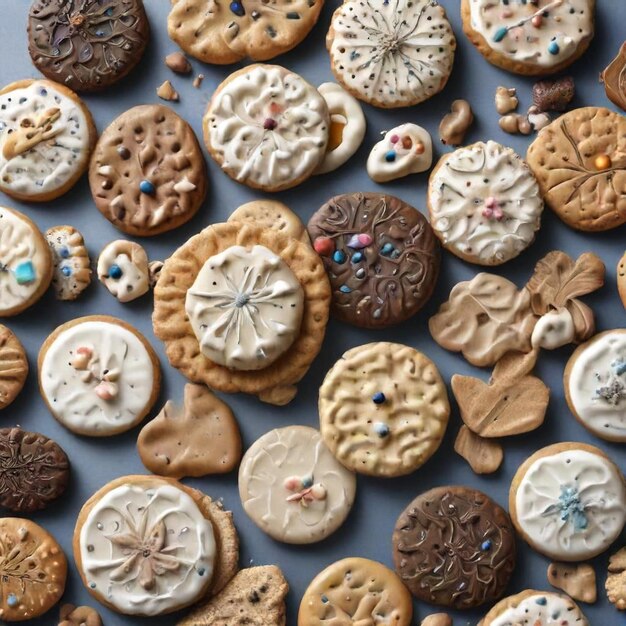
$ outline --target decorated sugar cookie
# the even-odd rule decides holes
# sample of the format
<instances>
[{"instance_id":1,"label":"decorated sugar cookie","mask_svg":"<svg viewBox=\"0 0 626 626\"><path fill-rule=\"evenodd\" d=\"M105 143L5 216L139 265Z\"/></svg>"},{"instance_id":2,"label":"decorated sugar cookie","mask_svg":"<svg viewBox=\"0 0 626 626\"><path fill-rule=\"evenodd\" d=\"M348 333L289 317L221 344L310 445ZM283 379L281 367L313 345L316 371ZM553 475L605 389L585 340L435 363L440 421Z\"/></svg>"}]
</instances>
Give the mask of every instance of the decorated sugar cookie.
<instances>
[{"instance_id":1,"label":"decorated sugar cookie","mask_svg":"<svg viewBox=\"0 0 626 626\"><path fill-rule=\"evenodd\" d=\"M5 408L13 402L22 390L26 380L29 370L29 366L25 350L18 338L8 327L0 324L0 410Z\"/></svg>"},{"instance_id":2,"label":"decorated sugar cookie","mask_svg":"<svg viewBox=\"0 0 626 626\"><path fill-rule=\"evenodd\" d=\"M70 226L57 226L47 230L45 234L52 254L54 269L52 283L56 296L59 300L68 301L77 299L91 282L92 273L90 259L81 233Z\"/></svg>"},{"instance_id":3,"label":"decorated sugar cookie","mask_svg":"<svg viewBox=\"0 0 626 626\"><path fill-rule=\"evenodd\" d=\"M150 283L148 257L143 247L136 243L126 240L117 240L110 243L102 250L98 259L97 271L99 280L103 283L110 293L123 303L133 301L148 292L150 288Z\"/></svg>"}]
</instances>

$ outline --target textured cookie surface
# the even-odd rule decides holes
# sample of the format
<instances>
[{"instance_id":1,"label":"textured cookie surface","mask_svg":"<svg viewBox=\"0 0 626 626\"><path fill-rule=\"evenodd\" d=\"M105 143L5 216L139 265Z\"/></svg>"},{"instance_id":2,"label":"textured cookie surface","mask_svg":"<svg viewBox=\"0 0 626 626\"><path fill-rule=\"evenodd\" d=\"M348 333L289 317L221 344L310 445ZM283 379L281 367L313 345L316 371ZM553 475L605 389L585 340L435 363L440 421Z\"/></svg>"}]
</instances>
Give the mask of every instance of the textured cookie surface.
<instances>
[{"instance_id":1,"label":"textured cookie surface","mask_svg":"<svg viewBox=\"0 0 626 626\"><path fill-rule=\"evenodd\" d=\"M622 548L610 557L608 568L608 573L605 584L607 594L609 601L613 603L618 610L626 610L626 548Z\"/></svg>"},{"instance_id":2,"label":"textured cookie surface","mask_svg":"<svg viewBox=\"0 0 626 626\"><path fill-rule=\"evenodd\" d=\"M228 222L240 222L252 224L260 228L276 230L290 237L308 244L310 240L304 225L298 216L291 209L281 202L270 200L255 200L238 207L228 218Z\"/></svg>"},{"instance_id":3,"label":"textured cookie surface","mask_svg":"<svg viewBox=\"0 0 626 626\"><path fill-rule=\"evenodd\" d=\"M52 284L57 298L62 301L75 300L88 287L91 282L92 273L89 255L83 238L80 232L70 226L58 226L48 229L45 233L52 255L54 270Z\"/></svg>"},{"instance_id":4,"label":"textured cookie surface","mask_svg":"<svg viewBox=\"0 0 626 626\"><path fill-rule=\"evenodd\" d=\"M58 626L102 626L102 621L97 611L91 607L85 606L76 607L70 604L64 604L61 608L59 617L60 621Z\"/></svg>"},{"instance_id":5,"label":"textured cookie surface","mask_svg":"<svg viewBox=\"0 0 626 626\"><path fill-rule=\"evenodd\" d=\"M0 409L3 409L13 402L24 386L29 369L28 363L25 351L21 343L11 330L5 326L0 325Z\"/></svg>"}]
</instances>

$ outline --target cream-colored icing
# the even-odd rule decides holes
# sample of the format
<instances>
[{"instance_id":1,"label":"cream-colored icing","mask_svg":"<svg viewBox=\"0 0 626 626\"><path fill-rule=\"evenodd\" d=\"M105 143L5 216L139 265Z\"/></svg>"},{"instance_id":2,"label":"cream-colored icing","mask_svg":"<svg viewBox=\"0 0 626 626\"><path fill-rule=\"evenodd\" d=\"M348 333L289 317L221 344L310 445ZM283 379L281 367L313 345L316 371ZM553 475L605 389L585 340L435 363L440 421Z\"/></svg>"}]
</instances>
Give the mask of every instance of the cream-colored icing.
<instances>
[{"instance_id":1,"label":"cream-colored icing","mask_svg":"<svg viewBox=\"0 0 626 626\"><path fill-rule=\"evenodd\" d=\"M588 621L573 601L563 596L548 592L531 595L525 598L514 607L510 607L491 620L487 626L517 626L521 625L536 626L588 626Z\"/></svg>"},{"instance_id":2,"label":"cream-colored icing","mask_svg":"<svg viewBox=\"0 0 626 626\"><path fill-rule=\"evenodd\" d=\"M238 181L268 188L288 187L311 174L324 158L328 140L329 114L325 100L315 88L298 75L276 66L258 65L224 83L214 96L204 121L212 149L221 156L222 168Z\"/></svg>"},{"instance_id":3,"label":"cream-colored icing","mask_svg":"<svg viewBox=\"0 0 626 626\"><path fill-rule=\"evenodd\" d=\"M432 225L442 236L444 244L455 253L464 256L477 258L479 262L487 264L499 264L514 258L532 242L539 227L543 206L536 179L524 161L511 149L489 140L461 148L449 155L432 176L429 185L429 201Z\"/></svg>"},{"instance_id":4,"label":"cream-colored icing","mask_svg":"<svg viewBox=\"0 0 626 626\"><path fill-rule=\"evenodd\" d=\"M32 196L50 193L62 187L84 167L90 142L89 122L80 106L71 98L55 89L50 82L35 81L27 87L12 90L0 95L0 187L21 194Z\"/></svg>"},{"instance_id":5,"label":"cream-colored icing","mask_svg":"<svg viewBox=\"0 0 626 626\"><path fill-rule=\"evenodd\" d=\"M126 430L137 423L139 415L144 413L152 395L155 377L154 366L146 347L135 334L118 324L104 321L79 322L61 332L46 350L40 370L41 388L47 402L57 419L71 430L76 430L82 434L101 436Z\"/></svg>"},{"instance_id":6,"label":"cream-colored icing","mask_svg":"<svg viewBox=\"0 0 626 626\"><path fill-rule=\"evenodd\" d=\"M356 476L340 464L324 444L318 430L305 426L290 426L273 430L260 438L249 448L242 461L239 473L239 490L244 510L262 530L277 540L289 543L302 544L320 541L336 530L345 520L353 504L356 488ZM306 480L303 486L290 483L291 479ZM309 497L307 489L315 489Z\"/></svg>"},{"instance_id":7,"label":"cream-colored icing","mask_svg":"<svg viewBox=\"0 0 626 626\"><path fill-rule=\"evenodd\" d=\"M233 246L210 258L203 265L186 297L185 308L203 354L214 362L235 370L257 370L265 368L278 359L292 344L299 334L303 311L304 297L302 287L288 265L278 256L264 246L256 245L249 249L239 246Z\"/></svg>"},{"instance_id":8,"label":"cream-colored icing","mask_svg":"<svg viewBox=\"0 0 626 626\"><path fill-rule=\"evenodd\" d=\"M536 459L526 471L519 484L515 498L517 521L522 531L541 552L555 559L584 560L591 558L603 551L619 536L626 520L626 488L618 469L604 457L586 450L576 449L552 454Z\"/></svg>"},{"instance_id":9,"label":"cream-colored icing","mask_svg":"<svg viewBox=\"0 0 626 626\"><path fill-rule=\"evenodd\" d=\"M54 269L52 282L57 298L61 300L74 300L91 283L91 262L81 233L73 228L66 226L58 226L48 230L45 235L52 254Z\"/></svg>"},{"instance_id":10,"label":"cream-colored icing","mask_svg":"<svg viewBox=\"0 0 626 626\"><path fill-rule=\"evenodd\" d=\"M82 572L90 588L99 593L122 614L155 616L195 601L206 587L213 574L216 552L216 544L212 524L202 513L190 495L175 486L156 481L154 488L130 483L115 488L104 495L93 507L85 520L80 533L80 551Z\"/></svg>"},{"instance_id":11,"label":"cream-colored icing","mask_svg":"<svg viewBox=\"0 0 626 626\"><path fill-rule=\"evenodd\" d=\"M118 240L110 243L102 250L98 258L97 271L99 280L104 284L111 294L123 303L129 302L138 298L148 292L150 287L149 278L148 257L143 247L134 242L123 240ZM116 266L121 272L121 277L115 278L111 273L112 266Z\"/></svg>"},{"instance_id":12,"label":"cream-colored icing","mask_svg":"<svg viewBox=\"0 0 626 626\"><path fill-rule=\"evenodd\" d=\"M558 310L552 310L539 318L533 330L531 337L531 344L533 348L556 349L573 342L575 338L575 329L573 317L567 308L564 307Z\"/></svg>"}]
</instances>

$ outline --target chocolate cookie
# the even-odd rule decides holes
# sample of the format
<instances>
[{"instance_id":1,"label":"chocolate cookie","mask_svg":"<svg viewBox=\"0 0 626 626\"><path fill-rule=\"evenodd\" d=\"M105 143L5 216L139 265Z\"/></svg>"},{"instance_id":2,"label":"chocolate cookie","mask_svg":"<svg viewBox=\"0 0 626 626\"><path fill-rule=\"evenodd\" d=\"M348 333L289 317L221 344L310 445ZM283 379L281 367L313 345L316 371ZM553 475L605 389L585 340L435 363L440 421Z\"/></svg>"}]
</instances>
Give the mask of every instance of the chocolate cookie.
<instances>
[{"instance_id":1,"label":"chocolate cookie","mask_svg":"<svg viewBox=\"0 0 626 626\"><path fill-rule=\"evenodd\" d=\"M406 508L397 521L393 536L393 556L396 570L411 592L420 600L461 610L481 605L499 599L504 592L515 566L515 536L509 516L501 507L480 491L465 487L452 486L435 488L420 495Z\"/></svg>"},{"instance_id":2,"label":"chocolate cookie","mask_svg":"<svg viewBox=\"0 0 626 626\"><path fill-rule=\"evenodd\" d=\"M78 91L93 91L103 89L115 83L128 74L141 59L149 38L149 25L142 0L34 0L30 8L28 24L29 52L36 67L48 78Z\"/></svg>"},{"instance_id":3,"label":"chocolate cookie","mask_svg":"<svg viewBox=\"0 0 626 626\"><path fill-rule=\"evenodd\" d=\"M419 311L432 295L439 273L440 250L438 241L425 217L412 206L393 196L376 193L356 193L335 196L318 210L309 221L308 230L315 249L321 256L330 279L333 292L332 310L336 318L361 327L379 328L402 322Z\"/></svg>"},{"instance_id":4,"label":"chocolate cookie","mask_svg":"<svg viewBox=\"0 0 626 626\"><path fill-rule=\"evenodd\" d=\"M41 434L26 431L16 427L0 429L0 505L18 513L29 513L42 509L65 492L69 478L70 468L67 455L57 443Z\"/></svg>"}]
</instances>

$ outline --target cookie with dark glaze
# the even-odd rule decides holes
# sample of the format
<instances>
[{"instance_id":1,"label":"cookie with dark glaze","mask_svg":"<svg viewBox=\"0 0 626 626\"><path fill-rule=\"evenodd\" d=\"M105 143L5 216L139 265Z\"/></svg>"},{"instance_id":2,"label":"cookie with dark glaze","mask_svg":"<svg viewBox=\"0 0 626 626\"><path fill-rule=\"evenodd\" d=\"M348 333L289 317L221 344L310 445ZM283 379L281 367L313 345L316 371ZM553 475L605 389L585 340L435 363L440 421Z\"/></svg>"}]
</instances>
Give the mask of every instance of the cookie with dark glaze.
<instances>
[{"instance_id":1,"label":"cookie with dark glaze","mask_svg":"<svg viewBox=\"0 0 626 626\"><path fill-rule=\"evenodd\" d=\"M601 74L601 80L604 84L607 97L617 106L626 111L626 42L624 42L616 56Z\"/></svg>"},{"instance_id":2,"label":"cookie with dark glaze","mask_svg":"<svg viewBox=\"0 0 626 626\"><path fill-rule=\"evenodd\" d=\"M432 489L415 498L398 518L393 535L393 556L396 571L412 593L419 599L434 604L464 610L497 600L503 595L515 565L515 537L511 521L506 511L480 491L465 487L451 486Z\"/></svg>"},{"instance_id":3,"label":"cookie with dark glaze","mask_svg":"<svg viewBox=\"0 0 626 626\"><path fill-rule=\"evenodd\" d=\"M65 85L76 91L94 91L103 89L115 83L128 74L141 59L149 38L149 23L141 0L34 0L31 6L28 19L29 52L35 66L48 78Z\"/></svg>"},{"instance_id":4,"label":"cookie with dark glaze","mask_svg":"<svg viewBox=\"0 0 626 626\"><path fill-rule=\"evenodd\" d=\"M313 246L322 258L333 289L332 312L337 319L365 328L382 328L404 321L421 309L431 296L439 274L440 256L439 243L428 221L418 210L396 197L377 193L354 193L336 196L320 208L309 221L308 230Z\"/></svg>"}]
</instances>

